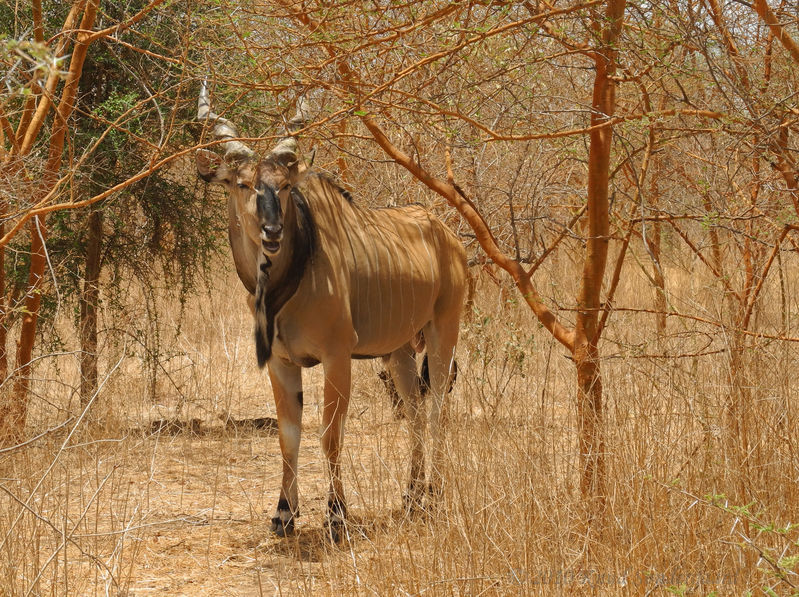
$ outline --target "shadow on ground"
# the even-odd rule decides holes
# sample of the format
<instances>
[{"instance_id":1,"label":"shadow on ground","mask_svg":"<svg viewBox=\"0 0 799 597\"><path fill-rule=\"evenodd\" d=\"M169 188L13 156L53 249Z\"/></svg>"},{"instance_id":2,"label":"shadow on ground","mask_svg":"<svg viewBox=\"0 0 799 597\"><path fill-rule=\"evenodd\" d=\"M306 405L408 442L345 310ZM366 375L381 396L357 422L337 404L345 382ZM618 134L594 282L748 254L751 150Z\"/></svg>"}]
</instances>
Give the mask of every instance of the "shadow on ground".
<instances>
[{"instance_id":1,"label":"shadow on ground","mask_svg":"<svg viewBox=\"0 0 799 597\"><path fill-rule=\"evenodd\" d=\"M427 517L423 514L410 514L403 508L398 508L387 514L369 515L361 516L352 514L347 521L343 538L337 543L333 542L327 528L323 526L301 526L295 530L294 534L286 538L274 536L264 542L259 548L267 553L300 560L304 562L317 563L321 561L323 554L332 550L350 549L362 541L372 542L379 535L406 524L422 524Z\"/></svg>"},{"instance_id":2,"label":"shadow on ground","mask_svg":"<svg viewBox=\"0 0 799 597\"><path fill-rule=\"evenodd\" d=\"M204 436L226 434L238 435L260 433L271 435L277 434L278 427L276 418L266 417L235 419L229 416L219 415L222 425L207 425L200 419L195 419L182 420L177 418L161 419L155 419L148 425L130 429L131 434L149 437L156 435L177 435L188 434L196 436Z\"/></svg>"}]
</instances>

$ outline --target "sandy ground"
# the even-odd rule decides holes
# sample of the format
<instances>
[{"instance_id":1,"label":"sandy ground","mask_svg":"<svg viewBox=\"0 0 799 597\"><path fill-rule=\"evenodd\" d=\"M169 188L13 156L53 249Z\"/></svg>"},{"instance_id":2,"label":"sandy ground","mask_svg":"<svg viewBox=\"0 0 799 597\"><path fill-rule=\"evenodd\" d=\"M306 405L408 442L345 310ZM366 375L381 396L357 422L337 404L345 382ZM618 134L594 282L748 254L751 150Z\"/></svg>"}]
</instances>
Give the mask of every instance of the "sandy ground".
<instances>
[{"instance_id":1,"label":"sandy ground","mask_svg":"<svg viewBox=\"0 0 799 597\"><path fill-rule=\"evenodd\" d=\"M273 429L226 429L220 425L202 427L199 435L188 432L127 438L128 449L144 456L123 470L129 493L115 498L123 502L118 519L129 517L118 578L123 580L128 595L268 595L332 589L326 565L375 550L374 541L378 534L382 545L421 523L407 517L402 507L401 494L407 467L407 425L393 420L387 395L354 399L349 416L344 471L351 517L350 540L333 547L323 530L327 498L327 480L320 445L319 403L322 383L312 371L310 385L306 380L306 403L299 469L301 512L296 535L285 540L272 535L268 528L279 493L281 459L277 435ZM267 403L255 411L260 415L274 407Z\"/></svg>"}]
</instances>

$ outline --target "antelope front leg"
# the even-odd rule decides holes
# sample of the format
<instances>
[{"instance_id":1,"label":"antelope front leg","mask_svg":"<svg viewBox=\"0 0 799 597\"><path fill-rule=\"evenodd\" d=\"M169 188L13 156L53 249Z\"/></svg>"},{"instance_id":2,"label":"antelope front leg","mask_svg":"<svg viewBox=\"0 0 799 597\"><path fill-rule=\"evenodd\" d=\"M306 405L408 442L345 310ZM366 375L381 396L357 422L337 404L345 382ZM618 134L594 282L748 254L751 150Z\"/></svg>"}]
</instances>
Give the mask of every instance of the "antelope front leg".
<instances>
[{"instance_id":1,"label":"antelope front leg","mask_svg":"<svg viewBox=\"0 0 799 597\"><path fill-rule=\"evenodd\" d=\"M339 460L343 441L344 425L350 395L351 375L351 362L348 354L346 359L339 359L324 363L324 372L325 376L323 420L322 448L327 460L330 485L328 500L328 516L327 525L332 540L337 543L340 538L346 516L346 508Z\"/></svg>"},{"instance_id":2,"label":"antelope front leg","mask_svg":"<svg viewBox=\"0 0 799 597\"><path fill-rule=\"evenodd\" d=\"M295 518L299 516L297 475L298 455L300 443L303 399L301 371L300 367L272 358L268 364L269 373L273 389L278 421L279 441L282 457L282 483L276 513L271 522L271 530L279 536L285 536L293 533Z\"/></svg>"}]
</instances>

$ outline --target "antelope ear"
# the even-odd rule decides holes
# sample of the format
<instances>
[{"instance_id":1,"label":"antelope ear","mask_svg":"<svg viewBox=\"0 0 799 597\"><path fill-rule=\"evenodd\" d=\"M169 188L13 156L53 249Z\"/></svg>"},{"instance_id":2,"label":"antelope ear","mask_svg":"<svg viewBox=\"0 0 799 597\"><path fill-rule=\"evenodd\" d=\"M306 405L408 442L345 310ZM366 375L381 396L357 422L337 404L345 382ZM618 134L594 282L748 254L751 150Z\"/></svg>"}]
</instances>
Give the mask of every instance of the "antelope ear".
<instances>
[{"instance_id":1,"label":"antelope ear","mask_svg":"<svg viewBox=\"0 0 799 597\"><path fill-rule=\"evenodd\" d=\"M225 161L221 156L211 151L204 149L197 149L195 156L196 164L199 176L207 182L222 183L229 183L233 178L234 171Z\"/></svg>"},{"instance_id":2,"label":"antelope ear","mask_svg":"<svg viewBox=\"0 0 799 597\"><path fill-rule=\"evenodd\" d=\"M301 161L297 156L295 151L289 150L281 146L287 141L283 140L271 154L275 162L286 168L289 181L293 186L299 183L302 166Z\"/></svg>"},{"instance_id":3,"label":"antelope ear","mask_svg":"<svg viewBox=\"0 0 799 597\"><path fill-rule=\"evenodd\" d=\"M316 148L314 148L308 158L304 159L298 159L289 166L289 175L293 186L296 186L302 184L310 173L315 158Z\"/></svg>"}]
</instances>

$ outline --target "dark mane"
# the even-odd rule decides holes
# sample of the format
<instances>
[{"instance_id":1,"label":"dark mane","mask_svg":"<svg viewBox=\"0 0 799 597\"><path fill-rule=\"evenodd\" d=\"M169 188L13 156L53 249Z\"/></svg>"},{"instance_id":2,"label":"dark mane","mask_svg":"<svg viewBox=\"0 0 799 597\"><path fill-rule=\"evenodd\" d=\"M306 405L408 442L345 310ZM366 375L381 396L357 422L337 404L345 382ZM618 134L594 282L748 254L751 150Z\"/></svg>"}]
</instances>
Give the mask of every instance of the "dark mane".
<instances>
[{"instance_id":1,"label":"dark mane","mask_svg":"<svg viewBox=\"0 0 799 597\"><path fill-rule=\"evenodd\" d=\"M333 176L329 174L317 171L313 171L312 174L325 181L331 185L347 202L352 203L354 200L352 193L343 186L340 181Z\"/></svg>"},{"instance_id":2,"label":"dark mane","mask_svg":"<svg viewBox=\"0 0 799 597\"><path fill-rule=\"evenodd\" d=\"M285 274L279 278L270 275L271 262L267 259L260 267L256 292L256 310L259 315L263 314L264 318L256 317L255 338L258 364L262 369L271 355L271 348L274 337L274 327L275 317L296 292L308 266L312 260L318 246L318 232L306 198L298 188L291 188L291 195L296 211L296 231L291 248L291 259Z\"/></svg>"},{"instance_id":3,"label":"dark mane","mask_svg":"<svg viewBox=\"0 0 799 597\"><path fill-rule=\"evenodd\" d=\"M303 265L303 269L308 259L312 258L317 246L318 240L318 234L316 225L307 200L302 192L296 188L292 188L290 192L297 210L298 222L298 227L302 233L307 251L307 257Z\"/></svg>"}]
</instances>

